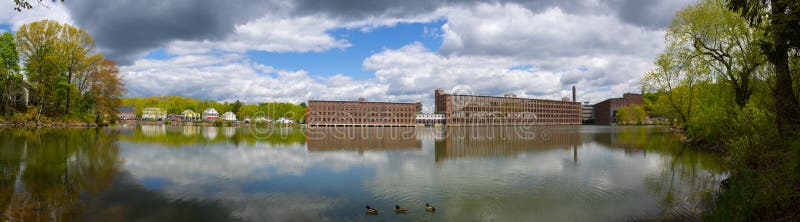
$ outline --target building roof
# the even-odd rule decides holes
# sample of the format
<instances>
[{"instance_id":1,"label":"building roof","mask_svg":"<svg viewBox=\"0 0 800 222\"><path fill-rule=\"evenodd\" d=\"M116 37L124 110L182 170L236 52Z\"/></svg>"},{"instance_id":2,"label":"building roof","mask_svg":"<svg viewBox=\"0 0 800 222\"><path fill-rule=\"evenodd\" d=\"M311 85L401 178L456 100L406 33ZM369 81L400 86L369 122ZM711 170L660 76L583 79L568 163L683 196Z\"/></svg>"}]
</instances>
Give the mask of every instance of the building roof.
<instances>
[{"instance_id":1,"label":"building roof","mask_svg":"<svg viewBox=\"0 0 800 222\"><path fill-rule=\"evenodd\" d=\"M135 109L135 107L133 106L120 106L117 108L117 112L120 113L134 113Z\"/></svg>"},{"instance_id":2,"label":"building roof","mask_svg":"<svg viewBox=\"0 0 800 222\"><path fill-rule=\"evenodd\" d=\"M363 101L356 101L336 100L308 100L309 104L312 102L336 102L355 103L373 103L392 104L402 104L406 105L411 104L416 104L419 102L383 102Z\"/></svg>"},{"instance_id":3,"label":"building roof","mask_svg":"<svg viewBox=\"0 0 800 222\"><path fill-rule=\"evenodd\" d=\"M460 96L465 96L478 97L497 98L513 99L522 100L532 100L543 101L562 102L568 102L566 101L557 100L545 99L528 98L518 97L513 97L499 96L479 95L459 94L444 93L441 95ZM579 102L567 101L570 103L581 103Z\"/></svg>"}]
</instances>

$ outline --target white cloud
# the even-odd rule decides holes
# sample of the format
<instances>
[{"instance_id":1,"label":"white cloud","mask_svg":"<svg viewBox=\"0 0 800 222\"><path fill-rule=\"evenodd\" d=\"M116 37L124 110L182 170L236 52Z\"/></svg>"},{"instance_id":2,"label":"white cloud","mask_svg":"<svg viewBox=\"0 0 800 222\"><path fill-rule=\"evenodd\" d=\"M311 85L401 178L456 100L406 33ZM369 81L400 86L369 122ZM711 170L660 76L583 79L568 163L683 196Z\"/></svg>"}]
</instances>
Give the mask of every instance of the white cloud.
<instances>
[{"instance_id":1,"label":"white cloud","mask_svg":"<svg viewBox=\"0 0 800 222\"><path fill-rule=\"evenodd\" d=\"M299 103L311 99L340 99L344 98L353 99L360 97L371 98L385 98L387 86L368 81L358 82L347 76L339 75L328 77L313 76L303 70L291 71L277 69L258 63L251 62L239 54L221 54L217 55L182 55L166 60L141 59L129 66L121 66L121 72L130 96L167 95L178 95L219 100L234 100L238 99L249 102L282 101Z\"/></svg>"},{"instance_id":2,"label":"white cloud","mask_svg":"<svg viewBox=\"0 0 800 222\"><path fill-rule=\"evenodd\" d=\"M173 41L166 47L168 52L173 54L206 53L214 49L218 49L231 52L245 52L249 50L255 50L269 52L318 52L333 49L341 49L349 47L350 43L343 39L337 39L326 32L340 25L333 20L316 18L311 16L297 17L283 17L275 15L266 15L260 18L235 26L234 31L221 41L204 40L200 41Z\"/></svg>"},{"instance_id":3,"label":"white cloud","mask_svg":"<svg viewBox=\"0 0 800 222\"><path fill-rule=\"evenodd\" d=\"M286 12L270 11L258 18L235 25L231 32L220 39L190 40L174 39L163 48L176 57L164 60L139 59L131 65L120 67L131 96L180 95L206 99L225 100L239 99L252 102L279 101L301 102L310 99L353 99L364 97L370 100L423 101L426 112L432 109L432 91L437 88L451 89L457 86L469 86L478 94L499 95L510 91L524 97L556 99L570 95L570 86L577 85L579 100L596 102L628 92L637 91L641 74L650 68L652 59L663 47L664 30L642 27L623 20L613 13L587 13L555 7L539 10L514 3L448 4L428 13L408 15L372 15L356 20L343 20L324 14L292 15ZM442 43L438 50L427 49L419 43L378 51L363 60L362 68L375 73L373 77L354 79L347 73L323 77L301 70L284 70L248 60L245 53L252 50L270 52L318 52L330 50L347 50L357 42L350 42L345 36L335 36L329 31L339 29L359 29L366 32L378 27L389 27L401 23L428 22L443 18L445 23L432 32L441 37ZM40 7L20 15L6 2L7 7L0 8L0 19L15 28L27 21L48 17L70 22L68 14L59 2L48 8ZM593 8L607 7L598 2L582 2Z\"/></svg>"},{"instance_id":4,"label":"white cloud","mask_svg":"<svg viewBox=\"0 0 800 222\"><path fill-rule=\"evenodd\" d=\"M21 12L15 11L13 1L2 1L0 4L0 24L10 24L12 30L16 30L24 24L40 20L48 19L57 21L63 23L74 24L67 10L63 4L56 2L44 1L40 3L37 1L32 1L33 9L27 10L22 10Z\"/></svg>"}]
</instances>

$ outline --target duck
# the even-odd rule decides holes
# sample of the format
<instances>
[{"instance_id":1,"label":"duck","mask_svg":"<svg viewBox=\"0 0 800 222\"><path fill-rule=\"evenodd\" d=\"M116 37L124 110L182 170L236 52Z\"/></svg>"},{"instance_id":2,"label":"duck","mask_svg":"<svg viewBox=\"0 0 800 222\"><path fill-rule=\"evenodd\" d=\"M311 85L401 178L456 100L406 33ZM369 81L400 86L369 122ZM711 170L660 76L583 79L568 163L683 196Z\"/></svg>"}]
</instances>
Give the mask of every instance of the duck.
<instances>
[{"instance_id":1,"label":"duck","mask_svg":"<svg viewBox=\"0 0 800 222\"><path fill-rule=\"evenodd\" d=\"M377 215L378 213L378 211L377 210L372 208L368 205L366 206L366 210L367 208L366 213L372 215Z\"/></svg>"},{"instance_id":2,"label":"duck","mask_svg":"<svg viewBox=\"0 0 800 222\"><path fill-rule=\"evenodd\" d=\"M426 211L431 212L435 212L436 208L435 210L435 207L432 206L427 203L425 204L426 208Z\"/></svg>"},{"instance_id":3,"label":"duck","mask_svg":"<svg viewBox=\"0 0 800 222\"><path fill-rule=\"evenodd\" d=\"M400 214L407 213L410 211L406 208L402 208L398 205L396 205L395 208L395 213Z\"/></svg>"}]
</instances>

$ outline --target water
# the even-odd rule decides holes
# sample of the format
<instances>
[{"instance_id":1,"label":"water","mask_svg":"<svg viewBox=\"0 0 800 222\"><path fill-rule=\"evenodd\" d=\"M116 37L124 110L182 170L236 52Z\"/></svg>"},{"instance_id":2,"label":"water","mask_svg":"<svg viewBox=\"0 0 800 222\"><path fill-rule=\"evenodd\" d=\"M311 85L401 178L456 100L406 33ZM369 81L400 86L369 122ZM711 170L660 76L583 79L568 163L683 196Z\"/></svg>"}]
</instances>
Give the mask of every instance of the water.
<instances>
[{"instance_id":1,"label":"water","mask_svg":"<svg viewBox=\"0 0 800 222\"><path fill-rule=\"evenodd\" d=\"M6 220L180 221L383 221L387 220L434 221L577 221L691 220L701 213L708 195L727 174L717 156L681 145L676 136L659 127L619 127L597 126L517 128L419 128L257 129L222 127L126 126L102 129L0 129L0 207ZM398 216L392 212L394 204L409 208L411 213ZM366 204L379 210L379 215L365 215ZM424 203L430 203L438 209L435 213L424 212Z\"/></svg>"}]
</instances>

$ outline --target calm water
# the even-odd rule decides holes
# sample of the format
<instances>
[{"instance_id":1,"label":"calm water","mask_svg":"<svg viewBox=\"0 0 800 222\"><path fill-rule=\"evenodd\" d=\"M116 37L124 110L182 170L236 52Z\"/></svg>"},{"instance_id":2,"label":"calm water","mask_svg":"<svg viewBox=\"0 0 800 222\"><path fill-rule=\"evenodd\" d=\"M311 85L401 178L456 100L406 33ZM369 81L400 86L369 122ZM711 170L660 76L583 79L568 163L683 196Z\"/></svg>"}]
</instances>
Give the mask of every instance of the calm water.
<instances>
[{"instance_id":1,"label":"calm water","mask_svg":"<svg viewBox=\"0 0 800 222\"><path fill-rule=\"evenodd\" d=\"M509 128L434 128L264 129L199 127L120 126L106 129L0 129L0 206L5 219L38 220L147 221L361 221L407 220L418 221L601 221L690 219L703 210L704 199L727 174L716 156L682 146L674 135L659 127L608 127L604 126ZM391 209L397 204L411 209L409 214L395 215ZM365 215L365 204L379 209L379 216ZM426 213L423 206L427 201L437 208L437 213Z\"/></svg>"}]
</instances>

